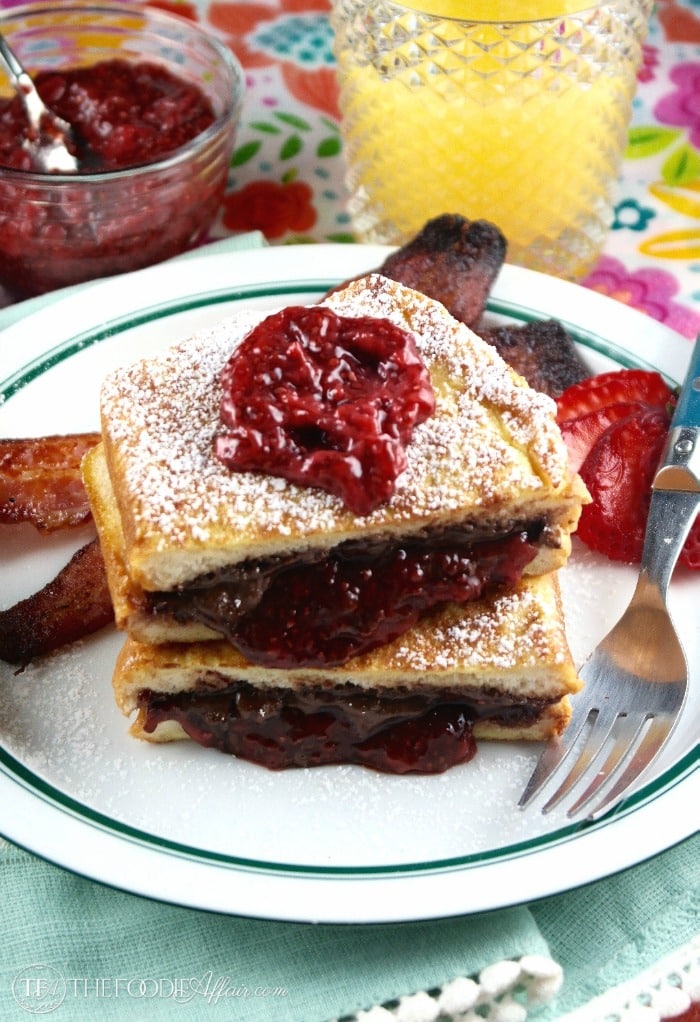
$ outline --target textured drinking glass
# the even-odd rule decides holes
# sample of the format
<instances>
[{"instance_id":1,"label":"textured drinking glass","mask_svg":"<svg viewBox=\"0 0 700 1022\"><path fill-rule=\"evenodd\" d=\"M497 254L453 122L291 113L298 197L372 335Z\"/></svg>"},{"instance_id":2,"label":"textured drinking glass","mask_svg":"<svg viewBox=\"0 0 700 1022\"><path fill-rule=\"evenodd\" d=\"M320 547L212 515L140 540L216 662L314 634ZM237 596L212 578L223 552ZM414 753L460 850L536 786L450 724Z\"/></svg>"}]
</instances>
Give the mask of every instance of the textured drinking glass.
<instances>
[{"instance_id":1,"label":"textured drinking glass","mask_svg":"<svg viewBox=\"0 0 700 1022\"><path fill-rule=\"evenodd\" d=\"M469 219L488 219L499 226L507 238L509 261L570 279L581 278L595 263L610 227L616 182L625 148L643 43L653 0L620 0L584 6L581 0L416 0L422 10L385 0L335 0L332 14L352 220L360 241L400 244L415 234L429 217L457 212Z\"/></svg>"}]
</instances>

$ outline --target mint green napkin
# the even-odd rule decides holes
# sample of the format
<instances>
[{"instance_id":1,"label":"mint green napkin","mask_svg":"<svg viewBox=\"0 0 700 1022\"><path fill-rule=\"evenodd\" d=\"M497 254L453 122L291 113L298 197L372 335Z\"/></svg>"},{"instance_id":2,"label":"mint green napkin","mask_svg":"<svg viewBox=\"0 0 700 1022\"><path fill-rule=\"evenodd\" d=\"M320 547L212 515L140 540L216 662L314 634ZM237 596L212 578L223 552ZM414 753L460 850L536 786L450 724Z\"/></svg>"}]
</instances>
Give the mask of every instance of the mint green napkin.
<instances>
[{"instance_id":1,"label":"mint green napkin","mask_svg":"<svg viewBox=\"0 0 700 1022\"><path fill-rule=\"evenodd\" d=\"M700 837L696 835L676 847L617 876L532 904L530 910L542 936L548 943L552 956L563 966L565 980L554 1007L546 1010L541 1021L557 1019L614 986L627 982L700 934ZM698 817L698 806L688 804L687 812Z\"/></svg>"},{"instance_id":2,"label":"mint green napkin","mask_svg":"<svg viewBox=\"0 0 700 1022\"><path fill-rule=\"evenodd\" d=\"M564 984L555 1003L542 1008L541 1022L556 1019L612 986L631 978L698 933L698 860L700 841L696 838L618 876L523 907L452 919L391 925L303 925L227 917L155 903L81 879L8 844L0 848L0 896L2 903L0 974L0 1021L27 1018L14 996L22 994L21 977L38 975L36 965L48 967L65 982L65 998L50 1016L60 1022L97 1018L107 1020L181 1019L185 1022L327 1022L416 991L427 991L504 959L551 954L564 968ZM455 884L469 883L468 876L455 876Z\"/></svg>"},{"instance_id":3,"label":"mint green napkin","mask_svg":"<svg viewBox=\"0 0 700 1022\"><path fill-rule=\"evenodd\" d=\"M60 1022L93 1017L106 1020L181 1019L190 1022L240 1019L249 1022L324 1022L406 993L429 989L452 978L471 974L492 962L529 952L546 954L547 948L529 911L522 907L485 916L416 924L360 926L290 924L226 917L154 903L83 880L9 845L0 852L3 954L0 964L0 1020L22 1018L11 992L16 975L34 964L50 965L69 983L66 997L54 1016ZM209 975L211 989L228 987L235 992L218 1000L195 993L187 1003L177 1003L168 984L196 978L205 989ZM114 993L117 978L138 981L118 997L100 996L95 980L107 978ZM163 996L139 996L138 980L147 981L152 990L160 980ZM89 979L89 989L80 984L71 981Z\"/></svg>"}]
</instances>

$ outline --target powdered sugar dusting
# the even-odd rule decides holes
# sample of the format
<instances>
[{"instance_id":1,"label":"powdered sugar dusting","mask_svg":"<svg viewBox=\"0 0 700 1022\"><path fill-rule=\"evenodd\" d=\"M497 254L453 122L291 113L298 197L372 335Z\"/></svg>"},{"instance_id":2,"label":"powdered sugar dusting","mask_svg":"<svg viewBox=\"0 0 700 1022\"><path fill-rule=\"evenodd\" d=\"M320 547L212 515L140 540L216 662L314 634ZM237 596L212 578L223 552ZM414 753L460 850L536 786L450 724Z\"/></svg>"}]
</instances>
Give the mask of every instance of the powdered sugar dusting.
<instances>
[{"instance_id":1,"label":"powdered sugar dusting","mask_svg":"<svg viewBox=\"0 0 700 1022\"><path fill-rule=\"evenodd\" d=\"M473 671L534 672L539 675L538 665L571 664L563 628L552 611L553 591L548 591L545 584L531 582L514 591L498 594L486 603L470 604L458 609L449 608L432 622L430 629L420 626L411 632L411 641L404 644L400 639L392 653L392 662L403 669L421 672L438 672L459 671L462 675Z\"/></svg>"},{"instance_id":2,"label":"powdered sugar dusting","mask_svg":"<svg viewBox=\"0 0 700 1022\"><path fill-rule=\"evenodd\" d=\"M414 292L404 289L399 304L395 296L396 285L375 276L371 276L330 297L328 302L338 313L351 315L353 309L384 316L415 333L421 354L431 369L431 374L443 380L442 402L454 413L451 423L461 437L477 434L486 417L490 416L492 426L503 431L502 444L496 439L486 455L482 450L478 465L467 454L468 474L480 488L491 481L485 463L505 454L516 444L528 455L528 470L517 478L517 486L537 488L541 477L547 478L547 485L560 486L567 477L566 454L557 428L553 423L557 408L551 398L526 386L515 376L495 349L484 342L465 326L456 322L439 303L425 300ZM467 444L461 443L459 453L463 457ZM436 439L431 436L424 450Z\"/></svg>"},{"instance_id":3,"label":"powdered sugar dusting","mask_svg":"<svg viewBox=\"0 0 700 1022\"><path fill-rule=\"evenodd\" d=\"M407 450L408 466L398 479L393 499L367 516L354 516L337 497L315 488L303 488L263 473L233 473L218 461L212 447L219 431L220 372L236 346L266 313L241 312L162 354L113 373L104 382L102 393L103 431L110 470L117 490L129 495L120 509L128 543L144 543L154 552L216 548L218 538L237 534L242 558L277 544L297 548L339 536L390 528L396 523L421 524L470 506L504 507L528 494L536 499L568 484L566 452L554 418L554 403L522 384L493 349L451 318L442 306L383 278L373 275L328 298L328 303L340 315L375 315L411 329L430 371L438 403L434 415L416 429Z\"/></svg>"}]
</instances>

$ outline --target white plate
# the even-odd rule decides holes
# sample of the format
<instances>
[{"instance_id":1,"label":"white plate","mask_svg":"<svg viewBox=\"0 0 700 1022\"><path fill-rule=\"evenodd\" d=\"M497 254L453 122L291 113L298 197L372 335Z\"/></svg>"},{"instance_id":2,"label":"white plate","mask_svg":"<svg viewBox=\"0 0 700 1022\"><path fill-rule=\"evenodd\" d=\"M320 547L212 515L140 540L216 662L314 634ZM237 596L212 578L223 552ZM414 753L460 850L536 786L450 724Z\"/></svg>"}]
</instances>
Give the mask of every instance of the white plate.
<instances>
[{"instance_id":1,"label":"white plate","mask_svg":"<svg viewBox=\"0 0 700 1022\"><path fill-rule=\"evenodd\" d=\"M120 638L108 630L19 674L0 664L0 832L40 856L93 879L157 899L223 912L288 920L351 922L408 920L487 910L555 893L623 869L683 839L697 828L698 785L696 733L700 695L699 577L679 572L673 583L673 605L694 672L691 695L673 739L651 776L618 810L598 823L572 826L559 815L517 810L516 803L539 749L483 743L474 762L433 777L391 777L355 767L330 767L276 773L185 742L159 747L132 740L112 700L110 675ZM263 250L230 255L204 255L98 284L20 322L0 335L0 436L20 436L97 428L98 387L106 369L161 348L243 306L270 308L314 299L332 284L379 264L386 250L359 246L315 246ZM605 297L525 270L505 267L492 294L491 314L519 321L554 316L569 325L594 369L633 364L656 367L677 382L684 374L691 345L659 324ZM605 562L577 546L563 577L569 635L576 660L580 662L624 606L631 592L635 571ZM90 531L42 539L27 526L0 528L1 606L11 605L50 578Z\"/></svg>"}]
</instances>

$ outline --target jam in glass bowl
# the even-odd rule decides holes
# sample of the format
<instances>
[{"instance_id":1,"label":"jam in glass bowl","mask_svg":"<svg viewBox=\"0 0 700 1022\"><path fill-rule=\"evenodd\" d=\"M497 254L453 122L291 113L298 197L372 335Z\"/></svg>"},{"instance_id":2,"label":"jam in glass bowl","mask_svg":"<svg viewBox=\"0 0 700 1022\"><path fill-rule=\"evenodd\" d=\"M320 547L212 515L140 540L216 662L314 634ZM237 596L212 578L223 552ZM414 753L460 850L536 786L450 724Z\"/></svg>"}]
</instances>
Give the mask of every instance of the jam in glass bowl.
<instances>
[{"instance_id":1,"label":"jam in glass bowl","mask_svg":"<svg viewBox=\"0 0 700 1022\"><path fill-rule=\"evenodd\" d=\"M22 106L9 81L0 73L0 285L16 300L88 280L142 268L183 252L205 240L215 220L224 190L245 86L241 67L228 49L189 20L157 9L122 3L62 1L30 3L7 10L0 17L0 28L34 79L46 103L73 126L78 173L42 173L33 165Z\"/></svg>"}]
</instances>

